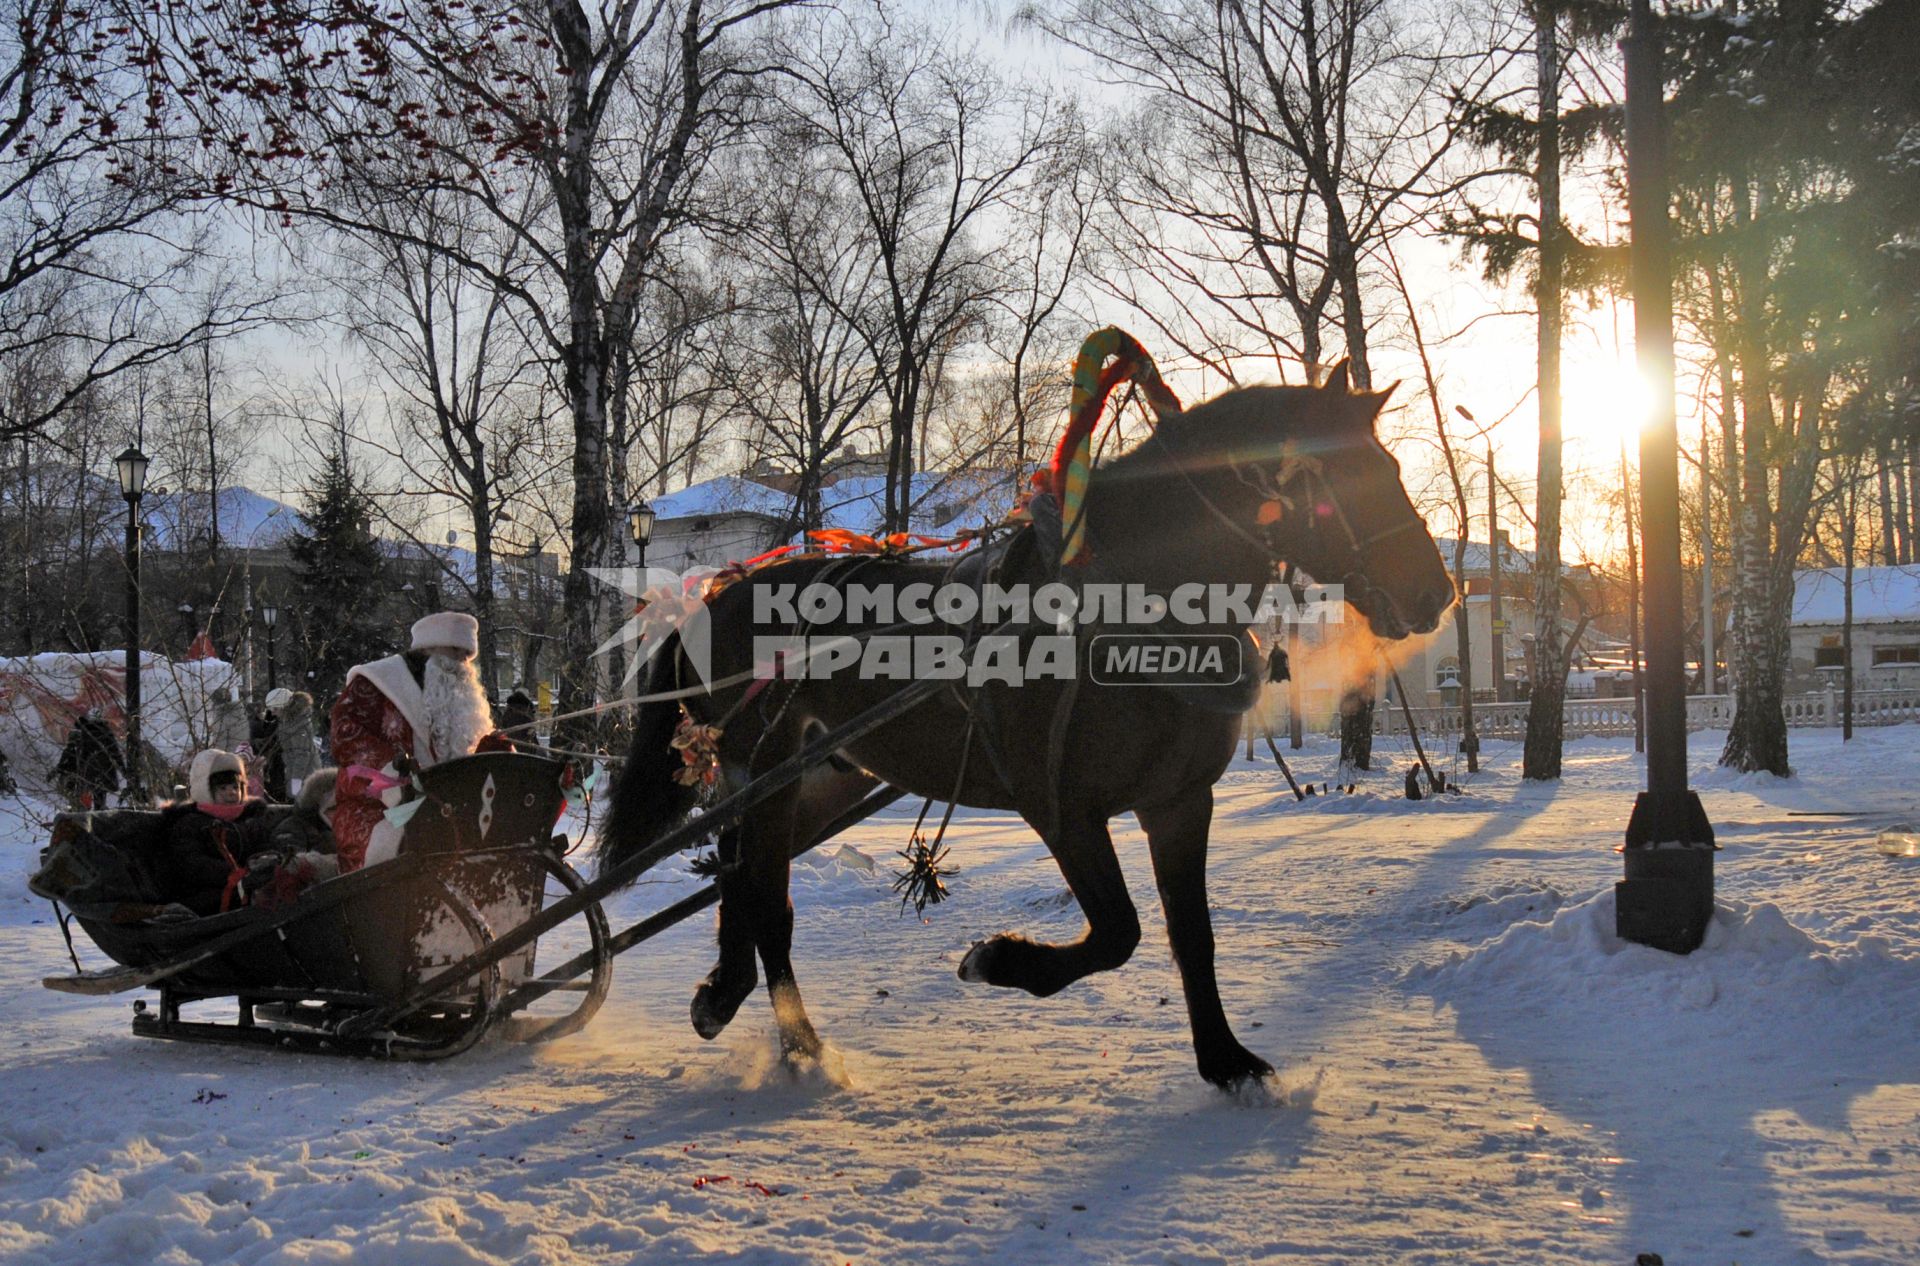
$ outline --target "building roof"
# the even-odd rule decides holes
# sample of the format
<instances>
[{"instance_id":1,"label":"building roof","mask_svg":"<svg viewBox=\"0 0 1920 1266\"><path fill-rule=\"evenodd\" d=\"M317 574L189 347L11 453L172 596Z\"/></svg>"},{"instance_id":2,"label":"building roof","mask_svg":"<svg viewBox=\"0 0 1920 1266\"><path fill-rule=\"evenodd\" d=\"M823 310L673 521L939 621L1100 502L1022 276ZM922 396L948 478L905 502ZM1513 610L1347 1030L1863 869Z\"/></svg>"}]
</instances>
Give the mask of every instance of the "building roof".
<instances>
[{"instance_id":1,"label":"building roof","mask_svg":"<svg viewBox=\"0 0 1920 1266\"><path fill-rule=\"evenodd\" d=\"M1920 566L1867 566L1853 569L1853 617L1855 623L1920 622ZM1844 622L1845 569L1835 567L1796 570L1792 623L1796 625L1838 625Z\"/></svg>"},{"instance_id":2,"label":"building roof","mask_svg":"<svg viewBox=\"0 0 1920 1266\"><path fill-rule=\"evenodd\" d=\"M1490 575L1490 550L1486 543L1468 539L1464 559L1466 575ZM1534 562L1532 553L1515 547L1505 542L1499 554L1503 573L1531 572ZM1451 570L1454 560L1455 538L1435 537L1435 544L1445 565Z\"/></svg>"},{"instance_id":3,"label":"building roof","mask_svg":"<svg viewBox=\"0 0 1920 1266\"><path fill-rule=\"evenodd\" d=\"M239 485L222 488L217 494L221 543L230 548L275 548L285 544L287 537L301 527L299 508ZM178 549L183 532L205 532L207 511L207 494L202 492L152 494L142 500L143 515L150 526L152 547L164 550Z\"/></svg>"},{"instance_id":4,"label":"building roof","mask_svg":"<svg viewBox=\"0 0 1920 1266\"><path fill-rule=\"evenodd\" d=\"M910 486L912 528L922 531L950 531L1003 517L1014 501L1013 480L1005 470L974 470L957 472L922 472L915 475ZM720 476L658 498L651 503L661 523L698 518L734 515L754 516L775 524L788 518L794 499L785 492L739 476ZM821 491L824 526L864 532L876 530L884 520L886 481L883 475L858 475L841 478Z\"/></svg>"}]
</instances>

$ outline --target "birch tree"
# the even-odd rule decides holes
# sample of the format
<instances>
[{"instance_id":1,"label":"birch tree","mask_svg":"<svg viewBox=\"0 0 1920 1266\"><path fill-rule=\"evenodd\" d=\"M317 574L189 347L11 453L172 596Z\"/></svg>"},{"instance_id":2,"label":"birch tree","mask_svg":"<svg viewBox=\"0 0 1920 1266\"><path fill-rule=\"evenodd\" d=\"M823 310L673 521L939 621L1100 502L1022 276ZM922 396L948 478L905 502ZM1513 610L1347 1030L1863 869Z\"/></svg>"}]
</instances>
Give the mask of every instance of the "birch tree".
<instances>
[{"instance_id":1,"label":"birch tree","mask_svg":"<svg viewBox=\"0 0 1920 1266\"><path fill-rule=\"evenodd\" d=\"M619 355L630 346L643 289L668 240L700 213L694 198L712 154L742 134L763 68L750 47L756 23L792 0L636 0L596 7L569 0L501 0L399 7L358 0L299 0L264 11L249 0L225 0L163 13L123 0L120 18L152 53L152 77L167 87L167 105L209 139L205 161L228 200L282 217L363 232L377 228L335 195L341 181L366 175L373 186L441 192L520 240L539 269L527 279L448 243L418 240L515 299L558 367L571 424L566 629L560 707L569 712L588 702L599 608L588 567L613 561L616 545L609 479L608 419ZM541 189L540 214L528 218L527 188Z\"/></svg>"}]
</instances>

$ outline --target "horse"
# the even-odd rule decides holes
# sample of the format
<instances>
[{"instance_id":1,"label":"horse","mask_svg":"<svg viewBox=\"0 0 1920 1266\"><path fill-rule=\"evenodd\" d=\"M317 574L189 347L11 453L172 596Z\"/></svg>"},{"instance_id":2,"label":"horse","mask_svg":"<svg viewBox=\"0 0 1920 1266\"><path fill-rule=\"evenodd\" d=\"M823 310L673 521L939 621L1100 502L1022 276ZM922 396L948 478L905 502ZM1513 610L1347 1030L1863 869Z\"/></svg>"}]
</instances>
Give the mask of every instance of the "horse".
<instances>
[{"instance_id":1,"label":"horse","mask_svg":"<svg viewBox=\"0 0 1920 1266\"><path fill-rule=\"evenodd\" d=\"M1274 1069L1234 1036L1219 994L1205 874L1214 785L1230 762L1241 722L1239 712L1210 710L1155 686L1085 682L1076 677L945 689L841 750L718 837L718 962L695 990L690 1015L697 1034L713 1040L755 988L757 951L786 1059L796 1065L821 1051L793 972L789 859L882 783L931 800L1018 812L1045 842L1085 919L1080 937L1050 944L1007 931L975 943L957 968L960 978L1048 997L1090 973L1118 968L1134 953L1142 931L1108 829L1111 818L1132 811L1144 833L1185 1000L1199 1075L1225 1089L1270 1076ZM1285 562L1323 582L1343 582L1346 602L1385 640L1432 631L1454 599L1453 583L1374 426L1389 393L1351 391L1344 364L1321 386L1241 387L1163 419L1147 438L1094 471L1083 502L1088 574L1165 594L1185 582L1261 589ZM753 701L726 678L752 676L754 637L795 631L789 622L756 618L749 584L734 583L709 601L712 691L683 699L688 722L721 728L713 747L722 787L735 788L902 687L898 681L832 678L772 682ZM643 848L693 810L699 794L674 776L687 767L672 743L685 726L675 701L642 705L626 765L615 785L599 851L603 872ZM941 562L882 556L800 557L765 565L750 578L772 584L940 585L954 570ZM995 563L1003 580L1040 580L1053 573L1043 551L1016 540ZM669 643L651 662L646 693L670 693L689 680L681 646ZM853 625L830 621L806 632L848 632Z\"/></svg>"}]
</instances>

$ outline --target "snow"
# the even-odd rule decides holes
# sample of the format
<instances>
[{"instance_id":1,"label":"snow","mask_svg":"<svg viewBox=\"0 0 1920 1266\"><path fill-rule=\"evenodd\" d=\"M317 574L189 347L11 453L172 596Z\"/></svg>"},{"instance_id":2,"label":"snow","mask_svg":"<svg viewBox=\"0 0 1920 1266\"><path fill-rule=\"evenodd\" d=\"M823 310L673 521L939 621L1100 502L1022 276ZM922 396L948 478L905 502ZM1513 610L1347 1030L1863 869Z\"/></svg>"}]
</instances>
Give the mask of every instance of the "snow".
<instances>
[{"instance_id":1,"label":"snow","mask_svg":"<svg viewBox=\"0 0 1920 1266\"><path fill-rule=\"evenodd\" d=\"M999 519L1012 508L1014 488L1005 472L924 472L914 475L910 489L914 528L921 531L957 529ZM775 522L787 518L793 497L767 485L734 475L705 480L651 502L659 520L666 521L735 514L755 515ZM821 491L824 526L862 532L875 531L884 520L886 482L883 475L853 475L838 480Z\"/></svg>"},{"instance_id":2,"label":"snow","mask_svg":"<svg viewBox=\"0 0 1920 1266\"><path fill-rule=\"evenodd\" d=\"M1883 566L1855 567L1853 581L1854 621L1860 623L1920 621L1920 566ZM1796 570L1792 623L1796 625L1841 625L1845 617L1845 571L1841 567Z\"/></svg>"},{"instance_id":3,"label":"snow","mask_svg":"<svg viewBox=\"0 0 1920 1266\"><path fill-rule=\"evenodd\" d=\"M1669 1264L1913 1263L1920 1253L1920 861L1877 852L1877 831L1920 813L1920 731L1868 730L1844 749L1835 732L1795 732L1793 779L1713 774L1719 735L1694 737L1695 779L1719 837L1718 911L1704 948L1683 959L1621 942L1611 932L1617 845L1642 772L1626 740L1572 741L1562 784L1522 786L1516 745L1488 743L1488 767L1461 796L1412 804L1394 795L1408 756L1383 739L1384 767L1354 796L1294 801L1270 763L1237 763L1220 785L1210 872L1222 991L1241 1038L1281 1069L1268 1091L1227 1097L1198 1081L1139 832L1125 819L1114 832L1147 932L1134 962L1043 1000L957 981L954 968L975 938L1005 928L1071 938L1081 920L1043 848L1008 814L962 810L950 830L953 899L915 918L888 888L916 806L906 803L794 867L797 972L829 1058L796 1077L779 1064L762 996L713 1044L690 1032L685 1004L711 960L711 916L700 916L619 959L613 998L586 1032L540 1049L488 1043L447 1064L392 1065L140 1041L127 1034L128 999L76 999L37 987L66 957L47 907L24 892L46 806L0 798L0 941L6 1050L0 1057L0 1258L10 1263L788 1263L1617 1262L1656 1252ZM615 902L618 926L689 891L698 880L675 858ZM1332 776L1334 749L1311 743L1293 763L1303 782Z\"/></svg>"},{"instance_id":4,"label":"snow","mask_svg":"<svg viewBox=\"0 0 1920 1266\"><path fill-rule=\"evenodd\" d=\"M241 486L223 488L217 493L221 540L231 547L267 549L281 547L302 527L299 508ZM178 548L184 535L190 540L195 533L204 536L208 526L208 499L205 491L151 494L143 499L143 516L152 527L152 547L165 550Z\"/></svg>"},{"instance_id":5,"label":"snow","mask_svg":"<svg viewBox=\"0 0 1920 1266\"><path fill-rule=\"evenodd\" d=\"M0 753L5 753L14 777L28 787L44 789L74 720L91 708L100 707L119 730L124 699L126 652L118 650L80 653L48 652L22 657L0 657ZM210 698L217 688L239 691L239 672L232 664L214 658L174 662L152 652L141 652L142 737L171 764L180 765L205 744L210 730Z\"/></svg>"}]
</instances>

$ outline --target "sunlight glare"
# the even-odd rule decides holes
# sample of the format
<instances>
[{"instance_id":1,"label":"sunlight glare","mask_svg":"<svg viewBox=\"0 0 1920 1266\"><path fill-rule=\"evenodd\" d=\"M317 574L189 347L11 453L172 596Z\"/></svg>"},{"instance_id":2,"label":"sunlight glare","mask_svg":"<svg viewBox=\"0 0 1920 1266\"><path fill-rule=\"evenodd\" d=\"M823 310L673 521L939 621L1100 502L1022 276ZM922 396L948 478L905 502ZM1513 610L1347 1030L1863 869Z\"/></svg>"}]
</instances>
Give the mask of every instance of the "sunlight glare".
<instances>
[{"instance_id":1,"label":"sunlight glare","mask_svg":"<svg viewBox=\"0 0 1920 1266\"><path fill-rule=\"evenodd\" d=\"M1587 362L1568 361L1564 375L1563 412L1566 439L1610 446L1636 439L1652 415L1655 399L1651 386L1631 361L1610 360Z\"/></svg>"}]
</instances>

